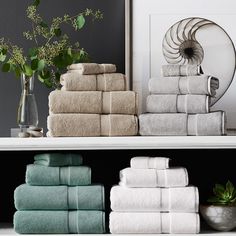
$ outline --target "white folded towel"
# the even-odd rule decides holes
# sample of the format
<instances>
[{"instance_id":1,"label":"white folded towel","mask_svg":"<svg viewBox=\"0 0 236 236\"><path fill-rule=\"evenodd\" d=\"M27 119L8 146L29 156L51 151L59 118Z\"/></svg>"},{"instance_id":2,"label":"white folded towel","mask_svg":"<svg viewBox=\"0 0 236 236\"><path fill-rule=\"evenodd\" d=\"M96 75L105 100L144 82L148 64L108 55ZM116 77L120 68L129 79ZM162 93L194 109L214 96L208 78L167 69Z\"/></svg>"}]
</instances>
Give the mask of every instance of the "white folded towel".
<instances>
[{"instance_id":1,"label":"white folded towel","mask_svg":"<svg viewBox=\"0 0 236 236\"><path fill-rule=\"evenodd\" d=\"M142 156L139 156L131 158L130 163L131 168L140 169L165 169L169 168L169 160L171 159L164 157L150 157Z\"/></svg>"},{"instance_id":2,"label":"white folded towel","mask_svg":"<svg viewBox=\"0 0 236 236\"><path fill-rule=\"evenodd\" d=\"M172 168L163 170L149 169L137 169L127 168L120 171L120 183L118 183L122 186L133 187L183 187L188 185L188 174L186 169L181 167L179 168Z\"/></svg>"},{"instance_id":3,"label":"white folded towel","mask_svg":"<svg viewBox=\"0 0 236 236\"><path fill-rule=\"evenodd\" d=\"M143 213L139 212L134 213L122 212L111 212L110 215L109 226L111 234L148 234L167 233L178 234L182 233L183 234L194 234L199 233L200 229L200 224L199 215L196 213L167 213L147 212Z\"/></svg>"},{"instance_id":4,"label":"white folded towel","mask_svg":"<svg viewBox=\"0 0 236 236\"><path fill-rule=\"evenodd\" d=\"M190 187L164 188L130 188L119 186L112 186L110 194L111 208L113 211L126 212L174 212L183 212L188 213L198 212L199 202L199 196L197 187L190 186Z\"/></svg>"}]
</instances>

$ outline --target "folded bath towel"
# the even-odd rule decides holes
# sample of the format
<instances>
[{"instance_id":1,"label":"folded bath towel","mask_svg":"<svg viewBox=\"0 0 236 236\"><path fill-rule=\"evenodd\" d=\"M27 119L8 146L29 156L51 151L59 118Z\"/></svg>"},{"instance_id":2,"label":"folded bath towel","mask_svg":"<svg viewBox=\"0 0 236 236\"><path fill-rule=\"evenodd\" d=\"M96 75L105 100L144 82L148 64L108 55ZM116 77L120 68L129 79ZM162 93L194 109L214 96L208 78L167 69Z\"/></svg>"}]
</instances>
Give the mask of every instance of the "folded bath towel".
<instances>
[{"instance_id":1,"label":"folded bath towel","mask_svg":"<svg viewBox=\"0 0 236 236\"><path fill-rule=\"evenodd\" d=\"M26 182L30 185L36 185L41 186L39 185L45 186L46 185L50 186L63 185L75 186L80 185L90 185L91 183L91 168L86 166L76 166L54 167L48 167L40 165L27 165L26 176Z\"/></svg>"},{"instance_id":2,"label":"folded bath towel","mask_svg":"<svg viewBox=\"0 0 236 236\"><path fill-rule=\"evenodd\" d=\"M22 234L67 234L72 233L77 234L100 234L105 232L105 213L101 211L17 211L14 215L14 229L17 233Z\"/></svg>"},{"instance_id":3,"label":"folded bath towel","mask_svg":"<svg viewBox=\"0 0 236 236\"><path fill-rule=\"evenodd\" d=\"M55 113L53 114L60 113L101 113L102 111L102 92L98 91L63 91L55 90L50 93L49 98L49 105L50 113Z\"/></svg>"},{"instance_id":4,"label":"folded bath towel","mask_svg":"<svg viewBox=\"0 0 236 236\"><path fill-rule=\"evenodd\" d=\"M82 161L83 161L82 157L80 154L68 153L43 153L39 154L36 154L34 157L34 164L46 166L56 167L63 166L77 166L82 165Z\"/></svg>"},{"instance_id":5,"label":"folded bath towel","mask_svg":"<svg viewBox=\"0 0 236 236\"><path fill-rule=\"evenodd\" d=\"M101 132L100 131L100 126L101 122L100 119L100 115L96 114L50 114L52 115L48 116L47 122L47 126L49 131L48 135L51 137L76 137L95 136L100 136Z\"/></svg>"},{"instance_id":6,"label":"folded bath towel","mask_svg":"<svg viewBox=\"0 0 236 236\"><path fill-rule=\"evenodd\" d=\"M164 157L150 157L142 156L139 156L131 158L130 163L131 168L140 169L165 169L169 168L169 160L171 159Z\"/></svg>"},{"instance_id":7,"label":"folded bath towel","mask_svg":"<svg viewBox=\"0 0 236 236\"><path fill-rule=\"evenodd\" d=\"M200 71L201 69L199 65L162 65L161 72L162 76L166 77L171 76L189 76L200 75Z\"/></svg>"},{"instance_id":8,"label":"folded bath towel","mask_svg":"<svg viewBox=\"0 0 236 236\"><path fill-rule=\"evenodd\" d=\"M192 114L190 115L181 113L177 114L167 114L169 113L163 114L141 114L139 117L139 128L140 126L139 133L142 135L155 135L159 136L164 135L177 135L181 136L186 135L206 135L210 136L219 135L225 135L225 121L226 123L225 114L223 111L218 111L204 114Z\"/></svg>"},{"instance_id":9,"label":"folded bath towel","mask_svg":"<svg viewBox=\"0 0 236 236\"><path fill-rule=\"evenodd\" d=\"M104 136L130 136L137 135L138 129L138 120L136 116L132 115L126 115L112 114L110 115L101 115L101 135Z\"/></svg>"},{"instance_id":10,"label":"folded bath towel","mask_svg":"<svg viewBox=\"0 0 236 236\"><path fill-rule=\"evenodd\" d=\"M105 74L101 74L97 75L97 90L106 91L124 91L126 86L126 80L125 75L124 75L120 73L107 73Z\"/></svg>"},{"instance_id":11,"label":"folded bath towel","mask_svg":"<svg viewBox=\"0 0 236 236\"><path fill-rule=\"evenodd\" d=\"M111 204L111 208L113 211L126 212L186 212L198 212L199 203L199 199L198 190L196 187L187 187L165 188L128 188L120 186L115 186L111 188L110 198Z\"/></svg>"},{"instance_id":12,"label":"folded bath towel","mask_svg":"<svg viewBox=\"0 0 236 236\"><path fill-rule=\"evenodd\" d=\"M199 215L195 213L167 213L147 212L143 213L139 212L134 213L122 212L110 212L110 220L109 224L110 232L114 234L150 234L169 233L176 234L180 233L185 234L194 234L199 233L200 229L200 224Z\"/></svg>"},{"instance_id":13,"label":"folded bath towel","mask_svg":"<svg viewBox=\"0 0 236 236\"><path fill-rule=\"evenodd\" d=\"M62 86L62 90L73 91L96 91L97 89L96 75L82 75L78 73L73 72L71 73L66 73L60 76L60 83L63 87Z\"/></svg>"},{"instance_id":14,"label":"folded bath towel","mask_svg":"<svg viewBox=\"0 0 236 236\"><path fill-rule=\"evenodd\" d=\"M172 168L163 170L149 169L138 169L126 168L120 171L120 185L128 187L150 187L148 188L154 187L152 188L159 187L183 187L188 185L188 174L186 169L181 167L179 168Z\"/></svg>"},{"instance_id":15,"label":"folded bath towel","mask_svg":"<svg viewBox=\"0 0 236 236\"><path fill-rule=\"evenodd\" d=\"M151 78L148 83L149 91L150 93L155 94L199 94L206 95L215 96L216 92L216 89L220 88L219 87L219 80L216 78L203 74L205 75L195 76L183 76L155 78Z\"/></svg>"},{"instance_id":16,"label":"folded bath towel","mask_svg":"<svg viewBox=\"0 0 236 236\"><path fill-rule=\"evenodd\" d=\"M77 70L75 71L81 74L95 74L108 73L112 73L116 72L116 66L113 64L106 64L88 63L76 63L78 64L73 64L67 67L68 70Z\"/></svg>"},{"instance_id":17,"label":"folded bath towel","mask_svg":"<svg viewBox=\"0 0 236 236\"><path fill-rule=\"evenodd\" d=\"M146 108L147 112L154 113L208 113L210 109L210 100L209 96L205 95L181 95L171 94L169 95L150 95L147 97L146 104Z\"/></svg>"},{"instance_id":18,"label":"folded bath towel","mask_svg":"<svg viewBox=\"0 0 236 236\"><path fill-rule=\"evenodd\" d=\"M65 210L69 209L92 210L104 210L104 187L101 185L77 186L76 187L60 186L31 186L24 183L15 189L14 194L15 206L17 210Z\"/></svg>"}]
</instances>

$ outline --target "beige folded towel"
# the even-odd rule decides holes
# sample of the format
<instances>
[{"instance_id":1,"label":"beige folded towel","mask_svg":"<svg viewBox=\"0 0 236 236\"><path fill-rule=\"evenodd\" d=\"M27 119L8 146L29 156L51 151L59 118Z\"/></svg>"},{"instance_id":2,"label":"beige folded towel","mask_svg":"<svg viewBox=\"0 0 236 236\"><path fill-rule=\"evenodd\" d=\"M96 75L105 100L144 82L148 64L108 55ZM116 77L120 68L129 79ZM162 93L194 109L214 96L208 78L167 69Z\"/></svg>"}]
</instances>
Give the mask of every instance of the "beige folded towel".
<instances>
[{"instance_id":1,"label":"beige folded towel","mask_svg":"<svg viewBox=\"0 0 236 236\"><path fill-rule=\"evenodd\" d=\"M96 75L82 75L78 73L73 72L71 73L66 73L60 76L60 83L62 86L62 90L71 91L96 91L97 89Z\"/></svg>"},{"instance_id":2,"label":"beige folded towel","mask_svg":"<svg viewBox=\"0 0 236 236\"><path fill-rule=\"evenodd\" d=\"M108 73L112 73L116 72L116 66L113 64L106 64L88 63L76 63L78 64L73 64L68 66L67 69L70 70L77 70L75 71L81 74L97 74Z\"/></svg>"},{"instance_id":3,"label":"beige folded towel","mask_svg":"<svg viewBox=\"0 0 236 236\"><path fill-rule=\"evenodd\" d=\"M106 74L101 74L97 75L97 90L102 91L124 91L125 89L126 83L126 79L124 74L118 73L104 73Z\"/></svg>"},{"instance_id":4,"label":"beige folded towel","mask_svg":"<svg viewBox=\"0 0 236 236\"><path fill-rule=\"evenodd\" d=\"M48 117L47 122L47 126L49 131L47 136L56 137L74 137L93 136L100 136L100 126L101 124L100 119L100 115L96 114L53 114L49 116Z\"/></svg>"},{"instance_id":5,"label":"beige folded towel","mask_svg":"<svg viewBox=\"0 0 236 236\"><path fill-rule=\"evenodd\" d=\"M117 115L111 114L113 115L101 115L101 135L104 136L130 136L137 135L138 129L138 120L136 116L132 115Z\"/></svg>"}]
</instances>

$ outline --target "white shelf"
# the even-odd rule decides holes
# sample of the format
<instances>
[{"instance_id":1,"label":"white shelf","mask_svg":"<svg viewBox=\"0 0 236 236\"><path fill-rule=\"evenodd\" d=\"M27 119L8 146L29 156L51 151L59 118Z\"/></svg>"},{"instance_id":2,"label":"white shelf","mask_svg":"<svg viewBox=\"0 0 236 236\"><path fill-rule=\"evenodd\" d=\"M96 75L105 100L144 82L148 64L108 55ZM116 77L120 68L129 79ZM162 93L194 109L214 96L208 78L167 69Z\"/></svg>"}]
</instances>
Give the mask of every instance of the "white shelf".
<instances>
[{"instance_id":1,"label":"white shelf","mask_svg":"<svg viewBox=\"0 0 236 236\"><path fill-rule=\"evenodd\" d=\"M0 138L0 151L28 150L93 150L132 149L236 149L236 136L163 136L131 136L129 137L89 137L47 138Z\"/></svg>"}]
</instances>

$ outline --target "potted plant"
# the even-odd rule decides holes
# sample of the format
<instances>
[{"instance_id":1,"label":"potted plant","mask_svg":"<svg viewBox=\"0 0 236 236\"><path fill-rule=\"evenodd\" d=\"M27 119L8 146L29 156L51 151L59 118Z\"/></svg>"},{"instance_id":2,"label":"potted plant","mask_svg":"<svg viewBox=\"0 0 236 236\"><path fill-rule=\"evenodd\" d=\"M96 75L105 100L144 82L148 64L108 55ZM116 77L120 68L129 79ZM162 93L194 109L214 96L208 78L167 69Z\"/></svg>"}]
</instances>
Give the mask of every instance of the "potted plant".
<instances>
[{"instance_id":1,"label":"potted plant","mask_svg":"<svg viewBox=\"0 0 236 236\"><path fill-rule=\"evenodd\" d=\"M220 184L215 184L215 186L213 189L214 196L210 197L207 201L211 204L207 205L202 205L200 206L200 210L201 214L207 223L214 229L221 231L229 231L235 228L236 226L236 189L233 184L229 181L228 181L225 186Z\"/></svg>"}]
</instances>

